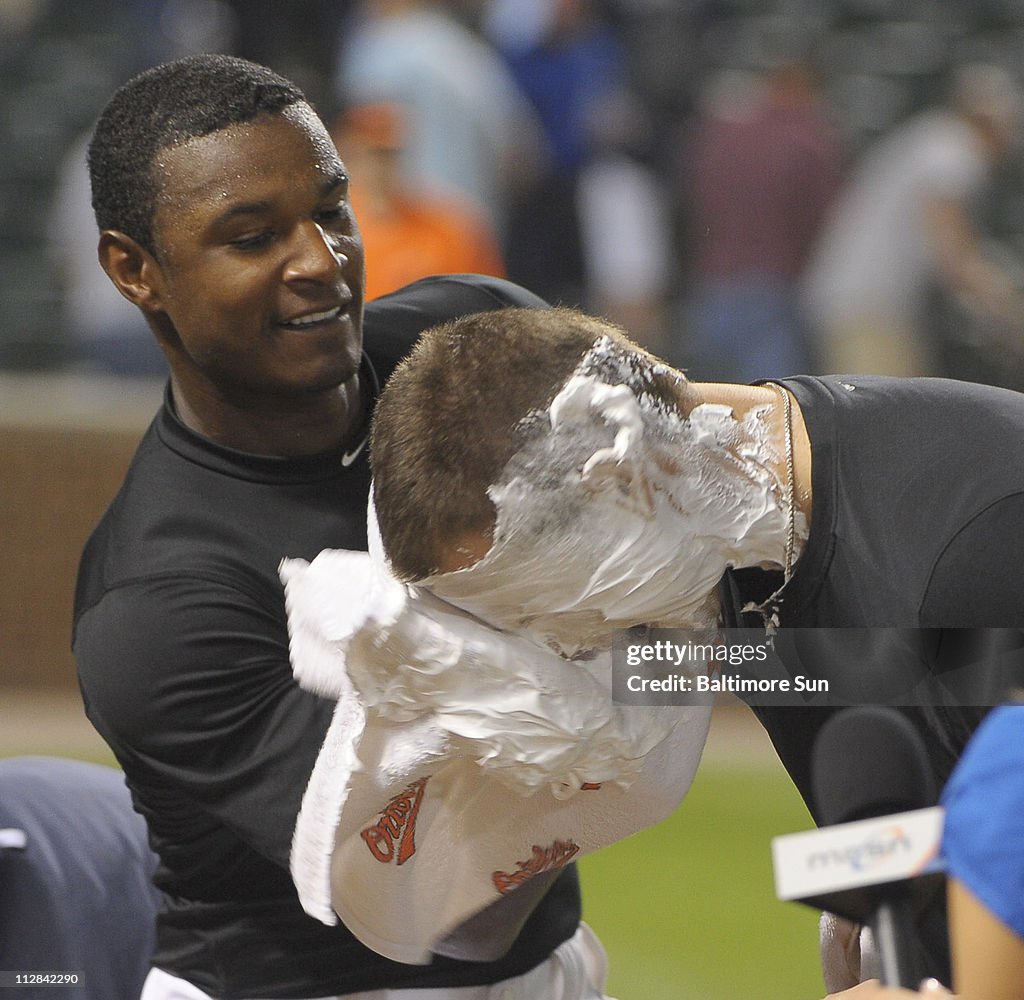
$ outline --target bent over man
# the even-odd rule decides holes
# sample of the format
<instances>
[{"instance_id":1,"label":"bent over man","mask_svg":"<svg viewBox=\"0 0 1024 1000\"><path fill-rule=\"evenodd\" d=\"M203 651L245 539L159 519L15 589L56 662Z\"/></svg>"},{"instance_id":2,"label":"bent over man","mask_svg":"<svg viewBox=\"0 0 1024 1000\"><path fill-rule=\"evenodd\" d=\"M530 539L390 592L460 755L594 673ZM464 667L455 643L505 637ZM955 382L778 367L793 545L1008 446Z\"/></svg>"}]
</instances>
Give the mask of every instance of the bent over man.
<instances>
[{"instance_id":1,"label":"bent over man","mask_svg":"<svg viewBox=\"0 0 1024 1000\"><path fill-rule=\"evenodd\" d=\"M1024 396L1006 390L945 380L862 376L794 377L755 386L693 382L630 342L621 329L567 308L539 313L510 309L455 321L427 333L395 373L376 411L371 444L376 515L391 570L400 578L475 615L492 627L523 635L571 660L610 647L613 629L639 626L704 629L738 625L817 630L823 660L844 650L827 648L829 630L883 630L915 636L912 661L897 663L889 647L845 677L854 695L868 691L867 667L937 676L955 658L1024 625ZM834 707L763 705L755 709L812 813L816 813L810 766L814 739ZM983 712L970 702L922 702L904 710L921 732L940 788ZM928 971L949 980L943 931L939 926L922 931ZM917 682L917 674L887 680Z\"/></svg>"}]
</instances>

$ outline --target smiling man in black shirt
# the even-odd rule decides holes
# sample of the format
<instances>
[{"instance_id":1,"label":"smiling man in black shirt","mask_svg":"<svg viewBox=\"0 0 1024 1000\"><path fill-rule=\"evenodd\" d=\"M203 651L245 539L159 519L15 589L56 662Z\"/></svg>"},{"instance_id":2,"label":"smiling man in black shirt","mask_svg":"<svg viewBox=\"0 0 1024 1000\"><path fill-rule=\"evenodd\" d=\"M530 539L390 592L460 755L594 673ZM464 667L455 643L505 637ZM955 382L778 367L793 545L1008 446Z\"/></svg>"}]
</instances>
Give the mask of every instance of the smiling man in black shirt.
<instances>
[{"instance_id":1,"label":"smiling man in black shirt","mask_svg":"<svg viewBox=\"0 0 1024 1000\"><path fill-rule=\"evenodd\" d=\"M199 56L158 67L130 81L114 96L98 123L89 153L101 264L121 293L142 311L170 364L171 377L163 406L143 439L119 493L87 544L78 579L73 644L88 715L117 756L160 861L155 881L164 893L154 966L144 997L280 998L379 995L393 998L428 986L454 998L478 996L473 986L506 983L510 996L601 997L600 976L564 976L564 967L603 966L600 948L581 924L577 875L570 865L530 914L506 956L476 964L439 956L426 967L395 964L365 948L342 926L327 927L303 913L287 870L292 831L305 785L331 718L333 703L299 689L291 674L284 603L276 568L283 556L311 558L324 548L365 548L369 473L364 443L378 389L423 328L454 316L511 305L543 307L542 301L505 281L468 277L429 279L366 306L364 322L362 245L348 199L345 169L320 120L293 85L265 68L225 56ZM548 991L546 976L570 985Z\"/></svg>"}]
</instances>

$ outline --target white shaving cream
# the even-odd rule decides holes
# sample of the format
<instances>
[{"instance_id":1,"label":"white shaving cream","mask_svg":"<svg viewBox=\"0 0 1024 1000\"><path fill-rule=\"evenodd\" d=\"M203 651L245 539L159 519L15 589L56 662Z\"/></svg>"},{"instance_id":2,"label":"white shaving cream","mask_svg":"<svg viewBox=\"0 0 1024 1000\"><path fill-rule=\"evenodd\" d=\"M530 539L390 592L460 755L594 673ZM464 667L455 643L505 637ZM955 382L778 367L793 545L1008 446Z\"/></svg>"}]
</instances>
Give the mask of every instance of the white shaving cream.
<instances>
[{"instance_id":1,"label":"white shaving cream","mask_svg":"<svg viewBox=\"0 0 1024 1000\"><path fill-rule=\"evenodd\" d=\"M679 709L649 708L642 711L612 704L610 653L582 663L570 663L523 637L498 632L430 594L403 585L371 554L325 549L310 564L300 559L284 559L279 570L285 589L294 676L303 688L350 704L340 753L357 754L364 764L363 731L398 723L373 761L375 772L387 776L408 774L424 764L460 757L476 761L480 768L524 796L547 786L557 799L569 798L587 784L608 782L628 787L639 773L646 755L666 738L683 718L696 725L703 716L703 707L684 715ZM379 544L371 505L371 548Z\"/></svg>"},{"instance_id":2,"label":"white shaving cream","mask_svg":"<svg viewBox=\"0 0 1024 1000\"><path fill-rule=\"evenodd\" d=\"M728 406L700 404L685 417L647 394L637 395L627 385L608 382L612 343L601 338L546 411L527 418L546 422L546 432L536 436L510 461L489 494L498 512L493 543L484 558L466 569L429 576L418 585L500 629L523 634L569 657L609 648L612 628L640 625L709 629L717 625L716 585L731 565L783 565L788 514L776 472L781 457L772 445L766 417L773 404L753 408L739 421Z\"/></svg>"}]
</instances>

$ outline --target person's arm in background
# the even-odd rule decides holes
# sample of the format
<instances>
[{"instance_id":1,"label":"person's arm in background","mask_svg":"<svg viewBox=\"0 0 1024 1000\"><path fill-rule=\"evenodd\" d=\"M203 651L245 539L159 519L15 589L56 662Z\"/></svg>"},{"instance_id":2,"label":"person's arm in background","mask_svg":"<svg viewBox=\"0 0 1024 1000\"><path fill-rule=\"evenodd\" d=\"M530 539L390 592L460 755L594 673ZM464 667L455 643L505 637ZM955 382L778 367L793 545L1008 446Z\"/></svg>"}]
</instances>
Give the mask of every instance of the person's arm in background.
<instances>
[{"instance_id":1,"label":"person's arm in background","mask_svg":"<svg viewBox=\"0 0 1024 1000\"><path fill-rule=\"evenodd\" d=\"M1019 355L1024 352L1024 340L1019 335L1024 317L1024 294L1019 277L984 248L982 238L970 215L969 200L980 179L975 173L973 183L969 178L979 165L977 160L973 168L961 157L958 168L948 158L943 166L935 160L934 184L923 202L923 223L940 276L967 309L977 313L995 343ZM1000 66L980 63L961 66L954 75L949 106L956 120L968 130L975 156L980 156L987 174L1016 153L1021 133L1022 94L1017 79Z\"/></svg>"},{"instance_id":2,"label":"person's arm in background","mask_svg":"<svg viewBox=\"0 0 1024 1000\"><path fill-rule=\"evenodd\" d=\"M990 910L959 880L951 878L949 886L949 906L956 989L962 1000L1021 1000L1024 996L1024 940L1005 924Z\"/></svg>"},{"instance_id":3,"label":"person's arm in background","mask_svg":"<svg viewBox=\"0 0 1024 1000\"><path fill-rule=\"evenodd\" d=\"M945 285L969 309L992 321L993 333L1000 333L999 341L1019 352L1024 352L1024 342L1018 334L1024 322L1024 291L1006 267L986 253L966 207L959 199L933 195L924 204L925 227L936 263Z\"/></svg>"}]
</instances>

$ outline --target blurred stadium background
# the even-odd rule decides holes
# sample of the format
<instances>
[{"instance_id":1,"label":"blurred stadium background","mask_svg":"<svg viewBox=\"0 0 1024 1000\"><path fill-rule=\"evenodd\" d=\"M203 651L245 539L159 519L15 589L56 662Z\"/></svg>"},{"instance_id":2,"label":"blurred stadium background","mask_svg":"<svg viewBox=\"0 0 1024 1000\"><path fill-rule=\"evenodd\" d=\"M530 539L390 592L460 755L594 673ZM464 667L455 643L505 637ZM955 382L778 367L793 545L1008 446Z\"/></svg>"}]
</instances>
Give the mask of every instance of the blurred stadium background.
<instances>
[{"instance_id":1,"label":"blurred stadium background","mask_svg":"<svg viewBox=\"0 0 1024 1000\"><path fill-rule=\"evenodd\" d=\"M68 646L71 598L78 555L88 532L112 495L161 391L159 378L113 378L82 365L67 320L67 276L55 247L93 239L54 211L66 157L114 88L134 72L169 57L202 50L230 51L266 62L299 81L316 102L330 106L337 37L361 5L355 1L277 3L211 0L0 0L0 506L5 522L0 579L0 756L51 754L111 762L81 713ZM810 824L805 811L755 723L740 708L719 708L704 766L691 794L671 821L583 862L587 916L611 953L611 991L624 1000L808 1000L821 995L814 913L774 901L768 840ZM624 42L631 84L651 137L641 155L666 185L702 88L716 71L761 69L783 43L799 36L815 50L850 155L936 97L951 66L984 59L1018 72L1024 64L1024 0L606 0L592 5ZM992 239L1013 259L1024 259L1024 168L1019 157L1006 165L979 215ZM470 28L477 26L485 3L452 0L451 11ZM677 246L673 294L685 296L687 255Z\"/></svg>"},{"instance_id":2,"label":"blurred stadium background","mask_svg":"<svg viewBox=\"0 0 1024 1000\"><path fill-rule=\"evenodd\" d=\"M344 37L366 6L399 0L297 0L284 4L261 0L0 0L0 305L0 369L48 371L73 367L80 361L66 298L76 265L67 263L67 247L88 247L91 236L59 203L71 154L112 91L130 75L159 61L197 51L227 51L265 62L298 81L325 115L339 105ZM822 73L824 93L851 163L871 140L942 96L951 68L982 60L1002 65L1018 76L1024 63L1024 2L1020 0L908 0L426 0L481 37L490 7L500 5L525 22L538 20L537 10L559 3L574 9L578 23L601 24L619 46L628 127L628 154L650 170L664 197L662 208L671 220L668 296L678 301L687 294L687 217L678 191L680 152L708 84L723 72L741 74L764 70L785 54L808 54ZM1003 169L991 197L979 208L991 239L1013 260L1024 259L1024 168L1018 156ZM584 305L600 301L600 289L583 287L579 297ZM670 325L677 325L679 312L670 308Z\"/></svg>"}]
</instances>

